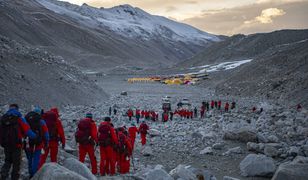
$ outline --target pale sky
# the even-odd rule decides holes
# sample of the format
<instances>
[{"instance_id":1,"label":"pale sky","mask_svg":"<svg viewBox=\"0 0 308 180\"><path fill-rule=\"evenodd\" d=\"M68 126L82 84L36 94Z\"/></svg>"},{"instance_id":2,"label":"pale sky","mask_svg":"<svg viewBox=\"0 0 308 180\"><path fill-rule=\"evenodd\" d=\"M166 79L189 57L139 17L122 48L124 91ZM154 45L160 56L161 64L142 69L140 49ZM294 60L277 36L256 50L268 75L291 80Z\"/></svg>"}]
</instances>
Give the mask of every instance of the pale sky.
<instances>
[{"instance_id":1,"label":"pale sky","mask_svg":"<svg viewBox=\"0 0 308 180\"><path fill-rule=\"evenodd\" d=\"M123 4L129 4L135 7L138 7L152 14L164 16L177 21L186 23L196 27L204 31L216 34L230 35L239 33L248 34L259 32L267 32L282 29L308 29L308 0L63 0L80 5L84 3L97 7L103 7L107 8Z\"/></svg>"}]
</instances>

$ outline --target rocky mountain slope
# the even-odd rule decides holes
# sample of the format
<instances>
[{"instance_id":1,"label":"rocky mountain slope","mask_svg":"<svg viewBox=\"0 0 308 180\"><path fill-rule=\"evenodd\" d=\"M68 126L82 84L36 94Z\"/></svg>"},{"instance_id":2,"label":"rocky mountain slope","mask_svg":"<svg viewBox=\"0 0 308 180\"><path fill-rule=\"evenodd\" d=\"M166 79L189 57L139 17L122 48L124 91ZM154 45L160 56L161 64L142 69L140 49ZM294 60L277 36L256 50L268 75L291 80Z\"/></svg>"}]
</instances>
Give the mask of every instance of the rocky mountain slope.
<instances>
[{"instance_id":1,"label":"rocky mountain slope","mask_svg":"<svg viewBox=\"0 0 308 180\"><path fill-rule=\"evenodd\" d=\"M275 99L283 101L291 106L294 106L298 103L308 105L308 96L307 92L308 88L308 80L307 82L308 74L308 39L296 42L278 46L269 49L263 54L252 61L235 70L227 77L223 81L218 84L216 88L219 93L232 94L240 96L244 95L249 96L258 95L267 98Z\"/></svg>"},{"instance_id":2,"label":"rocky mountain slope","mask_svg":"<svg viewBox=\"0 0 308 180\"><path fill-rule=\"evenodd\" d=\"M2 36L0 36L0 104L9 104L15 102L19 104L28 107L32 105L40 105L43 107L66 105L71 104L90 104L107 99L107 94L92 81L87 78L79 69L70 65L61 57L53 55L39 48L33 48L26 46Z\"/></svg>"},{"instance_id":3,"label":"rocky mountain slope","mask_svg":"<svg viewBox=\"0 0 308 180\"><path fill-rule=\"evenodd\" d=\"M279 102L288 103L292 105L299 103L308 104L308 100L307 91L308 85L306 80L308 76L307 72L308 66L307 54L308 50L308 30L283 30L269 33L254 34L246 36L242 35L236 35L228 38L224 41L213 44L204 51L193 58L177 65L176 68L184 68L209 65L239 60L252 59L250 62L231 70L214 72L210 72L210 79L201 83L201 86L212 86L219 94L243 96L252 96L257 95L264 98L269 98L282 101Z\"/></svg>"},{"instance_id":4,"label":"rocky mountain slope","mask_svg":"<svg viewBox=\"0 0 308 180\"><path fill-rule=\"evenodd\" d=\"M121 6L106 10L93 8L86 5L81 6L81 7L55 1L35 0L24 1L12 0L2 0L0 3L0 34L23 43L39 47L60 56L73 63L88 70L99 70L110 69L110 67L128 67L137 68L167 66L175 63L192 56L201 50L206 45L210 42L219 40L216 36L210 35L193 28L187 25L176 23L165 18L150 15L139 9L128 6ZM190 41L187 38L189 34L195 34ZM144 23L148 22L148 24L137 24L137 22ZM201 39L196 42L195 39Z\"/></svg>"},{"instance_id":5,"label":"rocky mountain slope","mask_svg":"<svg viewBox=\"0 0 308 180\"><path fill-rule=\"evenodd\" d=\"M230 61L246 59L253 59L259 56L267 51L271 48L279 47L283 45L294 43L299 41L308 39L308 30L283 30L279 31L275 31L270 33L260 33L248 35L235 35L231 37L227 38L223 41L219 42L213 44L202 52L198 54L192 58L177 65L180 67L184 66L185 67L201 66L203 65L216 63Z\"/></svg>"}]
</instances>

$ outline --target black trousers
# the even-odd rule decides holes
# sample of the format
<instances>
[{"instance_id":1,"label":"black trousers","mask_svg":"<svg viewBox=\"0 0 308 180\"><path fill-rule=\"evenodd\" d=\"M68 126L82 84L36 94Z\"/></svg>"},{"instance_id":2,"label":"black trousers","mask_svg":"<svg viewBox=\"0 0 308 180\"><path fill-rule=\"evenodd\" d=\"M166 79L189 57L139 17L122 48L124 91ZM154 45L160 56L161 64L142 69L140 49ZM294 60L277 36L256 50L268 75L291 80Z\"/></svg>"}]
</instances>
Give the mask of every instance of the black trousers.
<instances>
[{"instance_id":1,"label":"black trousers","mask_svg":"<svg viewBox=\"0 0 308 180\"><path fill-rule=\"evenodd\" d=\"M1 169L1 180L4 180L8 178L11 167L12 167L11 178L13 180L18 180L20 176L20 168L22 157L22 149L20 148L4 148L5 160L4 164Z\"/></svg>"}]
</instances>

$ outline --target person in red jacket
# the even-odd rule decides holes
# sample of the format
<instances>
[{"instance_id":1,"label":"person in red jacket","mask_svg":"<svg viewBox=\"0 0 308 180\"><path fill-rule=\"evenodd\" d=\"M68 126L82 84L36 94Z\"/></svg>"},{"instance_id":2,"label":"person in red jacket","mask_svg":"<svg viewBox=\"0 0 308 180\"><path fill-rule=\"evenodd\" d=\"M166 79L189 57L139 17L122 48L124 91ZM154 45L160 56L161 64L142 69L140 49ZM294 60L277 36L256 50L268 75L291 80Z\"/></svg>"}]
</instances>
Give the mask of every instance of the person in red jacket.
<instances>
[{"instance_id":1,"label":"person in red jacket","mask_svg":"<svg viewBox=\"0 0 308 180\"><path fill-rule=\"evenodd\" d=\"M220 99L218 102L218 110L222 109L221 108L222 103Z\"/></svg>"},{"instance_id":2,"label":"person in red jacket","mask_svg":"<svg viewBox=\"0 0 308 180\"><path fill-rule=\"evenodd\" d=\"M50 158L51 162L57 162L58 148L59 144L59 140L60 140L62 144L62 148L64 149L65 145L65 139L64 130L61 121L59 117L59 113L57 108L51 108L51 110L43 114L42 117L45 121L48 129L49 135L49 146L45 148L44 149L45 153L41 155L39 166L40 167L45 163L49 153L50 151Z\"/></svg>"},{"instance_id":3,"label":"person in red jacket","mask_svg":"<svg viewBox=\"0 0 308 180\"><path fill-rule=\"evenodd\" d=\"M141 112L141 118L144 118L145 114L145 111L143 109Z\"/></svg>"},{"instance_id":4,"label":"person in red jacket","mask_svg":"<svg viewBox=\"0 0 308 180\"><path fill-rule=\"evenodd\" d=\"M129 136L131 140L132 149L134 149L135 140L138 132L138 128L136 127L134 123L132 123L128 130Z\"/></svg>"},{"instance_id":5,"label":"person in red jacket","mask_svg":"<svg viewBox=\"0 0 308 180\"><path fill-rule=\"evenodd\" d=\"M99 125L98 134L98 140L100 148L100 159L101 157L100 165L100 174L103 176L107 174L110 175L114 175L115 173L115 158L113 148L118 145L118 140L114 129L111 124L111 118L109 117L105 117L103 122Z\"/></svg>"},{"instance_id":6,"label":"person in red jacket","mask_svg":"<svg viewBox=\"0 0 308 180\"><path fill-rule=\"evenodd\" d=\"M132 148L131 143L129 137L125 135L124 130L125 132L124 128L120 127L118 131L118 149L119 159L118 163L119 171L120 174L124 174L129 173L130 161L130 157L132 154Z\"/></svg>"},{"instance_id":7,"label":"person in red jacket","mask_svg":"<svg viewBox=\"0 0 308 180\"><path fill-rule=\"evenodd\" d=\"M149 126L144 122L146 121L143 121L140 126L139 128L139 132L141 136L141 144L144 146L146 143L146 139L147 131L149 130Z\"/></svg>"},{"instance_id":8,"label":"person in red jacket","mask_svg":"<svg viewBox=\"0 0 308 180\"><path fill-rule=\"evenodd\" d=\"M164 112L162 115L162 118L163 122L167 122L169 120L169 116L168 112Z\"/></svg>"},{"instance_id":9,"label":"person in red jacket","mask_svg":"<svg viewBox=\"0 0 308 180\"><path fill-rule=\"evenodd\" d=\"M215 103L212 99L211 104L211 109L213 109L215 104Z\"/></svg>"},{"instance_id":10,"label":"person in red jacket","mask_svg":"<svg viewBox=\"0 0 308 180\"><path fill-rule=\"evenodd\" d=\"M200 113L200 117L203 118L204 118L205 110L206 108L203 104L201 107Z\"/></svg>"},{"instance_id":11,"label":"person in red jacket","mask_svg":"<svg viewBox=\"0 0 308 180\"><path fill-rule=\"evenodd\" d=\"M95 123L93 119L92 120L93 116L91 113L87 113L85 118L79 121L78 126L78 128L75 135L76 141L79 145L79 161L83 163L85 162L85 158L88 153L90 160L91 164L92 172L95 176L97 173L97 162L95 154L95 146L98 142L97 135L97 128Z\"/></svg>"},{"instance_id":12,"label":"person in red jacket","mask_svg":"<svg viewBox=\"0 0 308 180\"><path fill-rule=\"evenodd\" d=\"M140 116L141 118L141 113L139 109L136 109L136 114L135 112L136 116L136 120L137 124L139 124Z\"/></svg>"},{"instance_id":13,"label":"person in red jacket","mask_svg":"<svg viewBox=\"0 0 308 180\"><path fill-rule=\"evenodd\" d=\"M228 112L229 110L229 104L230 103L226 102L225 107L225 112Z\"/></svg>"},{"instance_id":14,"label":"person in red jacket","mask_svg":"<svg viewBox=\"0 0 308 180\"><path fill-rule=\"evenodd\" d=\"M131 110L130 108L127 112L127 116L129 117L129 121L131 121L133 114L132 108Z\"/></svg>"},{"instance_id":15,"label":"person in red jacket","mask_svg":"<svg viewBox=\"0 0 308 180\"><path fill-rule=\"evenodd\" d=\"M5 158L4 163L1 169L1 179L5 180L9 177L9 173L12 166L11 177L12 180L18 180L20 176L20 169L22 158L22 138L26 137L26 136L33 140L37 138L37 136L30 128L30 127L19 111L19 108L17 104L11 104L8 111L1 117L0 130L0 143L4 150L4 154Z\"/></svg>"}]
</instances>

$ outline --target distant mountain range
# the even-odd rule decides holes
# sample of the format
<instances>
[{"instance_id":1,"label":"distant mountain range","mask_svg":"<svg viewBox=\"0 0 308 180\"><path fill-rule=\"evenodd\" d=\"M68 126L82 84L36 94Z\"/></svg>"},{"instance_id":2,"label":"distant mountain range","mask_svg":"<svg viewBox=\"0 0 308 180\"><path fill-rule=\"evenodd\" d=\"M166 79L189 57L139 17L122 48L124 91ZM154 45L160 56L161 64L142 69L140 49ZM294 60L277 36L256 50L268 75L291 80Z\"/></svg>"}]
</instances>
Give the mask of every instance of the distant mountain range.
<instances>
[{"instance_id":1,"label":"distant mountain range","mask_svg":"<svg viewBox=\"0 0 308 180\"><path fill-rule=\"evenodd\" d=\"M193 56L205 47L213 42L219 41L218 37L201 31L188 25L176 22L163 17L155 16L149 14L138 8L134 8L128 5L119 6L108 9L100 9L89 6L85 4L81 6L73 5L69 3L53 0L29 0L25 1L13 0L2 0L0 8L0 34L23 43L42 48L54 54L62 56L66 60L87 70L89 69L104 70L116 67L144 68L151 67L167 67Z\"/></svg>"}]
</instances>

